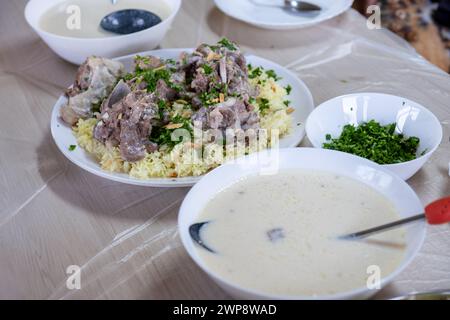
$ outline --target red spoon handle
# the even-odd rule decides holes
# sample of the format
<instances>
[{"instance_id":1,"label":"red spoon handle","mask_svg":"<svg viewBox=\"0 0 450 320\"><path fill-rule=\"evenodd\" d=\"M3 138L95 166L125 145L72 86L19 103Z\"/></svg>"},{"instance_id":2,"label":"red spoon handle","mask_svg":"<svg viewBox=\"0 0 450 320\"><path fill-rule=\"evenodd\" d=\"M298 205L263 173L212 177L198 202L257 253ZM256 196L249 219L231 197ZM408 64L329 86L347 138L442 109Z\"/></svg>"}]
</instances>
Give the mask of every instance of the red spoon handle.
<instances>
[{"instance_id":1,"label":"red spoon handle","mask_svg":"<svg viewBox=\"0 0 450 320\"><path fill-rule=\"evenodd\" d=\"M438 224L450 223L450 197L447 197L433 202L425 207L425 213L428 223L433 225Z\"/></svg>"}]
</instances>

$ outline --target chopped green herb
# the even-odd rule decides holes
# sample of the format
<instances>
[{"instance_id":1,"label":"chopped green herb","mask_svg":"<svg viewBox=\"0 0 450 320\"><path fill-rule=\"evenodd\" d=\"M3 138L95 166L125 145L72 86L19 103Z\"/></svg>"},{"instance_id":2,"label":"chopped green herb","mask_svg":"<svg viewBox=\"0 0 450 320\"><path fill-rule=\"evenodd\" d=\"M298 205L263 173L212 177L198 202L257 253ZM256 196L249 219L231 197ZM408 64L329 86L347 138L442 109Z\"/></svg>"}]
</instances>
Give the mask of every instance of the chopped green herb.
<instances>
[{"instance_id":1,"label":"chopped green herb","mask_svg":"<svg viewBox=\"0 0 450 320\"><path fill-rule=\"evenodd\" d=\"M200 98L203 104L207 106L213 105L219 102L219 99L220 93L224 94L225 98L227 96L228 88L229 87L225 84L217 84L208 91L200 94Z\"/></svg>"},{"instance_id":2,"label":"chopped green herb","mask_svg":"<svg viewBox=\"0 0 450 320\"><path fill-rule=\"evenodd\" d=\"M287 100L286 100L282 102L284 103L283 104L287 107L290 105L291 101Z\"/></svg>"},{"instance_id":3,"label":"chopped green herb","mask_svg":"<svg viewBox=\"0 0 450 320\"><path fill-rule=\"evenodd\" d=\"M202 67L206 75L208 75L212 73L213 72L213 68L210 66L206 64L205 63Z\"/></svg>"},{"instance_id":4,"label":"chopped green herb","mask_svg":"<svg viewBox=\"0 0 450 320\"><path fill-rule=\"evenodd\" d=\"M333 138L328 133L325 138L328 142L323 144L323 148L346 152L360 156L381 164L391 164L409 161L417 158L417 151L420 141L418 137L407 137L402 134L395 133L396 123L394 123L384 126L373 120L356 127L352 125L345 125L339 138Z\"/></svg>"},{"instance_id":5,"label":"chopped green herb","mask_svg":"<svg viewBox=\"0 0 450 320\"><path fill-rule=\"evenodd\" d=\"M277 81L281 79L281 77L278 77L278 76L275 72L274 70L267 70L266 73L269 78L273 78L276 82Z\"/></svg>"},{"instance_id":6,"label":"chopped green herb","mask_svg":"<svg viewBox=\"0 0 450 320\"><path fill-rule=\"evenodd\" d=\"M292 90L292 86L290 85L289 85L285 87L285 89L288 95L290 94Z\"/></svg>"},{"instance_id":7,"label":"chopped green herb","mask_svg":"<svg viewBox=\"0 0 450 320\"><path fill-rule=\"evenodd\" d=\"M237 49L235 45L235 44L226 38L222 38L219 42L218 40L218 44L220 44L224 47L232 51L238 50Z\"/></svg>"},{"instance_id":8,"label":"chopped green herb","mask_svg":"<svg viewBox=\"0 0 450 320\"><path fill-rule=\"evenodd\" d=\"M262 75L263 71L264 70L260 67L255 68L249 69L249 78L252 79L253 79Z\"/></svg>"},{"instance_id":9,"label":"chopped green herb","mask_svg":"<svg viewBox=\"0 0 450 320\"><path fill-rule=\"evenodd\" d=\"M163 100L159 100L158 103L158 107L161 109L167 109L168 102L167 104L167 102Z\"/></svg>"},{"instance_id":10,"label":"chopped green herb","mask_svg":"<svg viewBox=\"0 0 450 320\"><path fill-rule=\"evenodd\" d=\"M76 145L70 145L68 149L70 151L74 151L76 149Z\"/></svg>"},{"instance_id":11,"label":"chopped green herb","mask_svg":"<svg viewBox=\"0 0 450 320\"><path fill-rule=\"evenodd\" d=\"M172 134L174 130L180 129L184 129L188 131L192 137L193 128L192 128L190 119L185 118L180 115L175 115L177 116L172 117L170 122L173 124L181 124L181 126L174 128L167 128L167 126L161 127L154 127L149 138L149 140L161 146L165 146L170 149L171 149L176 145L183 142L182 136L175 140L172 139Z\"/></svg>"},{"instance_id":12,"label":"chopped green herb","mask_svg":"<svg viewBox=\"0 0 450 320\"><path fill-rule=\"evenodd\" d=\"M268 99L264 98L260 98L259 101L259 109L261 113L263 113L269 109L270 108L269 101Z\"/></svg>"},{"instance_id":13,"label":"chopped green herb","mask_svg":"<svg viewBox=\"0 0 450 320\"><path fill-rule=\"evenodd\" d=\"M157 83L160 79L164 80L167 85L173 89L180 91L181 87L179 84L172 83L170 79L173 72L171 68L162 67L154 69L155 68L146 68L142 69L139 65L139 61L143 61L145 65L145 60L148 60L148 57L144 57L136 56L136 66L134 72L128 74L124 76L124 80L128 81L132 79L137 78L137 83L144 82L147 84L147 92L154 92L156 89Z\"/></svg>"}]
</instances>

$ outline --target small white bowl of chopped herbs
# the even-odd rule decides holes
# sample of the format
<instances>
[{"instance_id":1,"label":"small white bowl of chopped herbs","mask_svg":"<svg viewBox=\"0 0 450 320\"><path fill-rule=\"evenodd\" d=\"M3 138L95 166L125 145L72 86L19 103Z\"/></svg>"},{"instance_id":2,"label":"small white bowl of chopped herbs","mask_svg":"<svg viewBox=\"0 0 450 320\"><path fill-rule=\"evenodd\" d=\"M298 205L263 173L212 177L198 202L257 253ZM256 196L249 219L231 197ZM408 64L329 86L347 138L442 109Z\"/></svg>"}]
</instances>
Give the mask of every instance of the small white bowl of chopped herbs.
<instances>
[{"instance_id":1,"label":"small white bowl of chopped herbs","mask_svg":"<svg viewBox=\"0 0 450 320\"><path fill-rule=\"evenodd\" d=\"M353 154L373 161L384 166L405 180L409 179L423 166L440 144L443 136L441 124L434 114L418 103L405 98L387 94L377 93L356 93L336 97L321 104L311 113L306 122L306 134L314 147L336 150Z\"/></svg>"}]
</instances>

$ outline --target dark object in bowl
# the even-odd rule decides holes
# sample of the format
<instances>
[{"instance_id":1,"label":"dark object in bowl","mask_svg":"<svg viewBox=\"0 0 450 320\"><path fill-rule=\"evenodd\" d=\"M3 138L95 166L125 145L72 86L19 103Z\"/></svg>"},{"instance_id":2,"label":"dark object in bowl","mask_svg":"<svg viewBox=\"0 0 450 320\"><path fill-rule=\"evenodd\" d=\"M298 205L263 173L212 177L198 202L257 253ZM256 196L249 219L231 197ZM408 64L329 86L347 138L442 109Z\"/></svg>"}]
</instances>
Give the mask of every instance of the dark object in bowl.
<instances>
[{"instance_id":1,"label":"dark object in bowl","mask_svg":"<svg viewBox=\"0 0 450 320\"><path fill-rule=\"evenodd\" d=\"M450 0L444 0L440 1L439 5L436 11L434 11L433 16L433 17L436 22L437 23L442 26L450 27Z\"/></svg>"},{"instance_id":2,"label":"dark object in bowl","mask_svg":"<svg viewBox=\"0 0 450 320\"><path fill-rule=\"evenodd\" d=\"M104 30L118 34L129 34L144 30L154 26L158 24L162 21L160 17L153 13L149 11L137 9L126 9L113 12L105 16L101 21L100 25Z\"/></svg>"}]
</instances>

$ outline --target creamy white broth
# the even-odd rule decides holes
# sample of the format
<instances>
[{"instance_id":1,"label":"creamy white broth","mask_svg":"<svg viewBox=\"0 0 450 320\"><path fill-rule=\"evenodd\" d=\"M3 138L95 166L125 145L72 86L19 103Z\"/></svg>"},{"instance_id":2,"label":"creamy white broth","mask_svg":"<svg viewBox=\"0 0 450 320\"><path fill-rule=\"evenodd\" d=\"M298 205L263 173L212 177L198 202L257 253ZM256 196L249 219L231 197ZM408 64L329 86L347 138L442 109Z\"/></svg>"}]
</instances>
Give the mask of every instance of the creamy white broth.
<instances>
[{"instance_id":1,"label":"creamy white broth","mask_svg":"<svg viewBox=\"0 0 450 320\"><path fill-rule=\"evenodd\" d=\"M55 34L63 36L81 38L97 38L115 36L116 34L103 30L100 26L100 22L103 17L112 12L125 9L143 9L155 13L163 20L170 16L171 10L170 5L163 0L118 0L114 6L110 0L69 0L57 4L44 13L40 19L39 23L41 28L46 31ZM67 20L71 14L66 12L69 5L75 5L80 8L81 20L80 29L69 29L66 24Z\"/></svg>"},{"instance_id":2,"label":"creamy white broth","mask_svg":"<svg viewBox=\"0 0 450 320\"><path fill-rule=\"evenodd\" d=\"M382 195L370 187L355 180L329 173L294 170L283 171L276 175L251 177L237 183L222 191L211 200L199 216L198 221L212 221L201 229L202 240L217 253L211 253L199 247L198 253L207 266L213 271L236 284L266 293L284 295L325 295L365 287L368 279L367 267L373 265L379 266L382 278L394 271L402 261L405 251L405 232L402 228L372 237L370 241L360 242L337 240L336 236L385 223L400 218L394 205Z\"/></svg>"}]
</instances>

